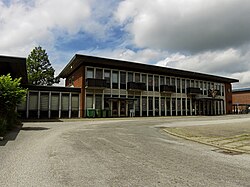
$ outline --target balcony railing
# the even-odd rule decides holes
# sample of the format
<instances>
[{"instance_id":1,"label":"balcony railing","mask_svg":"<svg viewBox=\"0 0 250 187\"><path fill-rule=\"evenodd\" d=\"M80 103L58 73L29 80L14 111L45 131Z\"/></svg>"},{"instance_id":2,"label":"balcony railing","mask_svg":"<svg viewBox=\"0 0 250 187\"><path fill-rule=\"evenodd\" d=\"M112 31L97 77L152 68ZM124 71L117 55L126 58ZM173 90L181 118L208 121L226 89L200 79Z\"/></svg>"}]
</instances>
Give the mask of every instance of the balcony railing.
<instances>
[{"instance_id":1,"label":"balcony railing","mask_svg":"<svg viewBox=\"0 0 250 187\"><path fill-rule=\"evenodd\" d=\"M127 89L130 90L138 91L142 91L146 90L146 84L144 83L128 82L127 85Z\"/></svg>"},{"instance_id":2,"label":"balcony railing","mask_svg":"<svg viewBox=\"0 0 250 187\"><path fill-rule=\"evenodd\" d=\"M171 93L176 92L176 86L172 85L160 85L160 92L162 92Z\"/></svg>"},{"instance_id":3,"label":"balcony railing","mask_svg":"<svg viewBox=\"0 0 250 187\"><path fill-rule=\"evenodd\" d=\"M86 88L99 89L105 89L107 87L107 83L105 79L99 79L89 78L87 79L86 80Z\"/></svg>"},{"instance_id":4,"label":"balcony railing","mask_svg":"<svg viewBox=\"0 0 250 187\"><path fill-rule=\"evenodd\" d=\"M201 93L201 89L199 88L192 87L188 87L187 90L187 94L194 95L202 94Z\"/></svg>"}]
</instances>

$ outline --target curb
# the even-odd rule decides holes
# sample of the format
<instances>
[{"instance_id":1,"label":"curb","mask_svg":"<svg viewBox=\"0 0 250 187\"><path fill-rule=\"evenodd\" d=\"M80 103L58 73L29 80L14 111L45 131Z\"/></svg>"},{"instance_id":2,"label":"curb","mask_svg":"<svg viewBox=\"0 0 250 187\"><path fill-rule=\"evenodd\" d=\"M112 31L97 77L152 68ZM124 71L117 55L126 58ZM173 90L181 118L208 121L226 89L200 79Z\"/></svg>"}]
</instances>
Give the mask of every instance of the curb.
<instances>
[{"instance_id":1,"label":"curb","mask_svg":"<svg viewBox=\"0 0 250 187\"><path fill-rule=\"evenodd\" d=\"M177 137L185 139L191 141L199 143L210 146L218 148L218 149L222 149L227 151L236 152L244 154L250 154L250 152L248 152L241 150L229 148L219 146L205 142L200 141L192 139L193 138L189 138L185 136L181 135L171 132L166 129L164 129L162 130L169 134Z\"/></svg>"}]
</instances>

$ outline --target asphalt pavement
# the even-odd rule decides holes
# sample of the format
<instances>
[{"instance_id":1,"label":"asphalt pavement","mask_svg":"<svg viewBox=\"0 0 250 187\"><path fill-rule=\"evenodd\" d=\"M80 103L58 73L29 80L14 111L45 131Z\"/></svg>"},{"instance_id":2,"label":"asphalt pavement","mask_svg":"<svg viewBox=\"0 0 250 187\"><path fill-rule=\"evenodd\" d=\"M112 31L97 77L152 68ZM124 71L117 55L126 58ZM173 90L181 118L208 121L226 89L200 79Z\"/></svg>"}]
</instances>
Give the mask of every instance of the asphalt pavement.
<instances>
[{"instance_id":1,"label":"asphalt pavement","mask_svg":"<svg viewBox=\"0 0 250 187\"><path fill-rule=\"evenodd\" d=\"M0 186L94 186L117 186L121 187L134 186L209 186L250 186L250 156L247 154L229 155L216 148L172 136L164 132L162 127L209 124L212 120L219 124L243 119L250 122L250 116L189 117L126 118L122 119L88 120L72 121L68 120L61 122L24 123L20 132L14 132L7 137L5 141L0 143Z\"/></svg>"}]
</instances>

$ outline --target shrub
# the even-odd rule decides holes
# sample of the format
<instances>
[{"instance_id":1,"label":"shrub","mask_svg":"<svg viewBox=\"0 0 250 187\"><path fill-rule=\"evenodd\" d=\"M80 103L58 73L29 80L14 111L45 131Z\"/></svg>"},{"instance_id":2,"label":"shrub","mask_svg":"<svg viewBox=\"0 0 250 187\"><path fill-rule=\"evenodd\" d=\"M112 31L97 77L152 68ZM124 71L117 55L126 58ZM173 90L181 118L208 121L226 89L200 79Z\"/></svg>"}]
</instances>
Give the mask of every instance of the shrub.
<instances>
[{"instance_id":1,"label":"shrub","mask_svg":"<svg viewBox=\"0 0 250 187\"><path fill-rule=\"evenodd\" d=\"M18 121L17 118L17 114L15 110L18 104L22 102L26 95L27 90L22 88L21 89L20 82L21 78L13 80L10 75L9 73L8 75L4 75L0 76L0 116L1 122L0 120L1 125L0 129L0 133L2 133L16 125Z\"/></svg>"}]
</instances>

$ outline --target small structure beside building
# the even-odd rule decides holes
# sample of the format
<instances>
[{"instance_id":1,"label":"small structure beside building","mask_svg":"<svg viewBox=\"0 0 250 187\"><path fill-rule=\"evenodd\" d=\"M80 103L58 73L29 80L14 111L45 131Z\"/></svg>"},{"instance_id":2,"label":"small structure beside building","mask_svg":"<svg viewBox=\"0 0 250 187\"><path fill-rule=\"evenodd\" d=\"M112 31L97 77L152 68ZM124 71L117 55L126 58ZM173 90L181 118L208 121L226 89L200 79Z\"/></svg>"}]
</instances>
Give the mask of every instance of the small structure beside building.
<instances>
[{"instance_id":1,"label":"small structure beside building","mask_svg":"<svg viewBox=\"0 0 250 187\"><path fill-rule=\"evenodd\" d=\"M249 113L250 111L250 88L242 88L240 89L235 89L233 90L232 99L233 105L232 112L235 114L242 114Z\"/></svg>"},{"instance_id":2,"label":"small structure beside building","mask_svg":"<svg viewBox=\"0 0 250 187\"><path fill-rule=\"evenodd\" d=\"M80 116L79 109L79 105L81 89L79 88L66 87L46 86L29 85L28 82L26 64L26 58L15 57L5 56L0 56L0 75L7 75L9 72L12 78L17 78L21 77L21 86L28 89L27 95L25 101L18 106L17 109L22 118L74 118Z\"/></svg>"}]
</instances>

